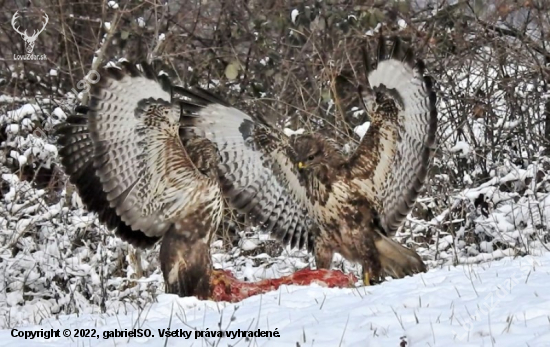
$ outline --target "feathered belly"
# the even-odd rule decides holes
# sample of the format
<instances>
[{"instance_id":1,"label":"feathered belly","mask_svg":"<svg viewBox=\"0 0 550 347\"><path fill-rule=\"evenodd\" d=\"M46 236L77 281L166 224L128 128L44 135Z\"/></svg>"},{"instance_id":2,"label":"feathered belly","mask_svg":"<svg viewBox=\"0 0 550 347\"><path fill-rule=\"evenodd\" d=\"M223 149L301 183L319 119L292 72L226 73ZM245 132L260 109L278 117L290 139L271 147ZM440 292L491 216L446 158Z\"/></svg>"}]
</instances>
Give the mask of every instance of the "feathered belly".
<instances>
[{"instance_id":1,"label":"feathered belly","mask_svg":"<svg viewBox=\"0 0 550 347\"><path fill-rule=\"evenodd\" d=\"M338 216L326 219L323 224L320 225L320 236L325 244L330 244L333 251L340 253L345 258L351 261L360 261L361 259L358 252L358 248L361 238L361 234L367 231L367 229L361 227L350 219L350 215L349 215L344 212Z\"/></svg>"},{"instance_id":2,"label":"feathered belly","mask_svg":"<svg viewBox=\"0 0 550 347\"><path fill-rule=\"evenodd\" d=\"M334 247L335 251L341 254L349 260L361 260L358 251L358 247L366 235L373 231L371 226L373 221L372 206L366 199L361 197L355 198L352 194L347 194L345 189L336 190L336 188L324 205L316 204L313 211L320 228L321 237Z\"/></svg>"},{"instance_id":3,"label":"feathered belly","mask_svg":"<svg viewBox=\"0 0 550 347\"><path fill-rule=\"evenodd\" d=\"M341 235L350 229L347 217L351 211L351 206L347 200L333 194L324 205L317 204L313 207L313 211L311 211L322 230L331 235L331 238L335 237L336 238L341 239Z\"/></svg>"}]
</instances>

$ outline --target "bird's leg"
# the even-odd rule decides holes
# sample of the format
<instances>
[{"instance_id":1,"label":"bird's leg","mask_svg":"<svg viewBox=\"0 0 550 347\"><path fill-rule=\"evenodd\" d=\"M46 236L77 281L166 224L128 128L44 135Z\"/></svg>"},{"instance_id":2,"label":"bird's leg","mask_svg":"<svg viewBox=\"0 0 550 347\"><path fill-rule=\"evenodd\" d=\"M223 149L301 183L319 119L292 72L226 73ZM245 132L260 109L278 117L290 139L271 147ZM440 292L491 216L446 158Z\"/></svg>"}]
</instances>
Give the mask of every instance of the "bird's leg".
<instances>
[{"instance_id":1,"label":"bird's leg","mask_svg":"<svg viewBox=\"0 0 550 347\"><path fill-rule=\"evenodd\" d=\"M316 265L317 269L330 269L333 257L334 250L331 244L324 235L316 235L314 242L314 253Z\"/></svg>"},{"instance_id":2,"label":"bird's leg","mask_svg":"<svg viewBox=\"0 0 550 347\"><path fill-rule=\"evenodd\" d=\"M381 266L379 256L380 256L375 244L374 238L378 235L371 233L363 233L363 239L361 251L360 259L362 259L363 273L363 277L364 285L367 286L380 282Z\"/></svg>"},{"instance_id":3,"label":"bird's leg","mask_svg":"<svg viewBox=\"0 0 550 347\"><path fill-rule=\"evenodd\" d=\"M210 252L206 239L198 238L196 233L186 231L189 226L182 223L175 223L164 235L160 251L160 260L167 293L176 294L182 297L189 296L195 296L200 299L206 299L210 297L211 291L210 276L211 278L212 266Z\"/></svg>"}]
</instances>

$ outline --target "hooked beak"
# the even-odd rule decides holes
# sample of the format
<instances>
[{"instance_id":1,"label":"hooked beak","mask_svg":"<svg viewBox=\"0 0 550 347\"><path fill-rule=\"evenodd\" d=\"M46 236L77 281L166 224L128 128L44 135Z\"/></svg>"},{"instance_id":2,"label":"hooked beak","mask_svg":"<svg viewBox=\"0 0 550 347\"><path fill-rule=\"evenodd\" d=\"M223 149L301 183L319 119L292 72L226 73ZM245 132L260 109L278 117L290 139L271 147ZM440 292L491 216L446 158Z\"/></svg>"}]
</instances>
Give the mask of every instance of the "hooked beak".
<instances>
[{"instance_id":1,"label":"hooked beak","mask_svg":"<svg viewBox=\"0 0 550 347\"><path fill-rule=\"evenodd\" d=\"M299 162L298 165L298 169L302 170L303 169L307 166L302 162Z\"/></svg>"}]
</instances>

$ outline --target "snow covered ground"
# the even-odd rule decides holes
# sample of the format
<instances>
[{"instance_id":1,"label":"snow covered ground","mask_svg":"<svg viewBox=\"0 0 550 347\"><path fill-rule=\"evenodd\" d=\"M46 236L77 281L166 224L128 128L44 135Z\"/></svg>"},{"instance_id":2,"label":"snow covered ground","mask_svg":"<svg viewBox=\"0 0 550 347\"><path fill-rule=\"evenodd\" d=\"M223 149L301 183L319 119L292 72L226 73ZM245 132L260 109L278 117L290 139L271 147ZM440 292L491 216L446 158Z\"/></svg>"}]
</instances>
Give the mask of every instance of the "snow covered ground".
<instances>
[{"instance_id":1,"label":"snow covered ground","mask_svg":"<svg viewBox=\"0 0 550 347\"><path fill-rule=\"evenodd\" d=\"M377 286L348 289L330 289L317 286L283 286L278 291L250 298L236 304L218 303L164 294L159 296L157 302L140 309L114 315L91 314L64 316L47 319L40 325L0 331L0 346L271 346L396 346L550 346L550 254L512 259L508 258L488 263L433 269L426 274L386 282ZM230 332L247 331L270 331L273 337L217 337L219 329ZM47 331L60 330L61 337L26 339L12 336L27 332ZM135 329L149 329L151 337L102 337L115 333L115 329L119 331L131 331ZM166 329L191 334L187 337L160 337L161 332ZM96 337L74 337L76 329L87 330ZM216 337L200 337L200 332L208 331ZM64 329L69 329L71 338L63 337Z\"/></svg>"}]
</instances>

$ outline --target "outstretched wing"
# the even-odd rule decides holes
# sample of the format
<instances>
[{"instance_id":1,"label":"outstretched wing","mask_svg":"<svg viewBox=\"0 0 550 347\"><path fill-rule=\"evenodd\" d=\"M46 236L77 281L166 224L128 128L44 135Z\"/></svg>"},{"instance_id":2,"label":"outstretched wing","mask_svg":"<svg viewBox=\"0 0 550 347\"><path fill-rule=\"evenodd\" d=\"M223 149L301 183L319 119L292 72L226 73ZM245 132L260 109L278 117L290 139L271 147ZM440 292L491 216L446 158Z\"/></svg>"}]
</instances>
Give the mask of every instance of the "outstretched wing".
<instances>
[{"instance_id":1,"label":"outstretched wing","mask_svg":"<svg viewBox=\"0 0 550 347\"><path fill-rule=\"evenodd\" d=\"M88 108L84 106L78 106L75 110L75 114L68 117L65 123L57 128L59 151L61 161L69 180L76 188L82 201L89 211L98 213L98 220L106 225L108 229L116 229L116 234L122 239L137 247L144 248L152 247L161 237L150 237L139 231L135 231L125 224L116 213L115 209L110 207L105 192L97 188L102 186L93 165L93 144L88 127Z\"/></svg>"},{"instance_id":2,"label":"outstretched wing","mask_svg":"<svg viewBox=\"0 0 550 347\"><path fill-rule=\"evenodd\" d=\"M109 226L116 225L130 242L150 244L163 235L176 221L181 220L200 206L221 213L221 191L210 178L199 172L190 159L179 137L179 126L180 110L178 105L173 105L171 99L171 88L166 79L160 84L151 68L142 64L143 71L139 71L134 64L123 63L121 68L109 67L102 72L100 82L92 86L90 104L87 117L81 116L71 118L67 124L59 129L62 161L88 208L99 213L101 219L108 221Z\"/></svg>"},{"instance_id":3,"label":"outstretched wing","mask_svg":"<svg viewBox=\"0 0 550 347\"><path fill-rule=\"evenodd\" d=\"M371 71L367 53L365 56L365 64L367 69L369 86L364 100L365 106L371 117L372 122L356 151L350 158L354 186L359 188L361 192L377 205L385 231L390 235L394 234L411 210L426 179L429 162L435 142L437 123L436 98L431 79L424 75L424 62L415 59L411 49L403 50L400 40L395 38L391 51L387 53L385 40L381 37L379 42L377 67Z\"/></svg>"},{"instance_id":4,"label":"outstretched wing","mask_svg":"<svg viewBox=\"0 0 550 347\"><path fill-rule=\"evenodd\" d=\"M220 158L220 178L225 196L231 206L241 213L246 214L283 242L293 247L301 248L305 246L312 248L312 236L309 230L310 220L308 216L306 191L299 181L296 166L292 160L293 151L288 144L287 138L268 126L231 106L205 90L198 89L193 91L179 88L174 91L182 96L181 107L188 114L182 118L182 127L181 136L203 136L216 144Z\"/></svg>"}]
</instances>

